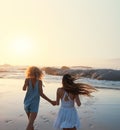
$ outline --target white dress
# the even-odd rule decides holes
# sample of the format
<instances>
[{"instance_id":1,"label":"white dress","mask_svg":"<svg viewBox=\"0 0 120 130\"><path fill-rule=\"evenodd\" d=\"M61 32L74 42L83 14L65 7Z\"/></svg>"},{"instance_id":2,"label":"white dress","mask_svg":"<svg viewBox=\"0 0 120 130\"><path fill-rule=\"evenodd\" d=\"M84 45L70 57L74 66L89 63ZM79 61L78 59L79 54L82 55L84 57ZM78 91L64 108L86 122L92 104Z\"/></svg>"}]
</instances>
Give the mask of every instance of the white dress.
<instances>
[{"instance_id":1,"label":"white dress","mask_svg":"<svg viewBox=\"0 0 120 130\"><path fill-rule=\"evenodd\" d=\"M61 101L61 106L56 119L53 126L55 129L70 128L76 127L76 129L80 128L80 119L79 119L77 111L74 106L74 101L70 99L70 98L67 92L65 92L62 100ZM68 96L68 100L66 102L65 99L66 94Z\"/></svg>"}]
</instances>

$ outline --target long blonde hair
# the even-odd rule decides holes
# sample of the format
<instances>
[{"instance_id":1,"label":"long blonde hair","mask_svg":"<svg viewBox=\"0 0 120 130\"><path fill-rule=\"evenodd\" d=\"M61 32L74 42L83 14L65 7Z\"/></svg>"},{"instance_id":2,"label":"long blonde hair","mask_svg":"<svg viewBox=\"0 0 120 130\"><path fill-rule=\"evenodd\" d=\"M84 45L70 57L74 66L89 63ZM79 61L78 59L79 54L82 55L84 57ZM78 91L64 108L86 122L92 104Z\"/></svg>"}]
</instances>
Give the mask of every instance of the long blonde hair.
<instances>
[{"instance_id":1,"label":"long blonde hair","mask_svg":"<svg viewBox=\"0 0 120 130\"><path fill-rule=\"evenodd\" d=\"M28 67L25 73L26 74L26 78L31 78L42 79L43 75L42 69L41 71L38 67L34 66L29 66L31 67Z\"/></svg>"}]
</instances>

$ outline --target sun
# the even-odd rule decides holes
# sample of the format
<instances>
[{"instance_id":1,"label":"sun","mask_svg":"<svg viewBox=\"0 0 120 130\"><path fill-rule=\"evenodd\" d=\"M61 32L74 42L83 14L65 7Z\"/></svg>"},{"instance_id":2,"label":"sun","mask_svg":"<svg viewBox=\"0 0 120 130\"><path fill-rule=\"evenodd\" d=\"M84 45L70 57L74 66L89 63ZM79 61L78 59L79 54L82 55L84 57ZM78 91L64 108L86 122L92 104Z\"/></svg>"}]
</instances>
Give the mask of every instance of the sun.
<instances>
[{"instance_id":1,"label":"sun","mask_svg":"<svg viewBox=\"0 0 120 130\"><path fill-rule=\"evenodd\" d=\"M32 47L31 40L30 39L26 37L27 38L22 37L24 38L18 38L14 40L11 47L14 52L14 54L19 55L23 55L27 54L31 51Z\"/></svg>"},{"instance_id":2,"label":"sun","mask_svg":"<svg viewBox=\"0 0 120 130\"><path fill-rule=\"evenodd\" d=\"M7 62L7 63L15 65L21 65L25 64L26 65L30 63L31 64L32 64L32 60L30 59L35 58L33 57L35 53L36 54L35 46L36 44L35 39L34 41L33 37L28 36L24 35L25 36L18 35L20 36L16 36L12 37L6 45L6 48L5 59Z\"/></svg>"}]
</instances>

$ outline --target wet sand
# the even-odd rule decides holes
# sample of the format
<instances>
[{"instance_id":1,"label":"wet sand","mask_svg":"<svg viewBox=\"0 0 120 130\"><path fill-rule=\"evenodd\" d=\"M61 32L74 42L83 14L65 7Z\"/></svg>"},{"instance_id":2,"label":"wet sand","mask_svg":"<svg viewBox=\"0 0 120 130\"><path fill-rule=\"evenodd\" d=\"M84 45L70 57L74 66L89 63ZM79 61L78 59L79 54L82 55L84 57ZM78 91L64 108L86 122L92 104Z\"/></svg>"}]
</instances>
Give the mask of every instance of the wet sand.
<instances>
[{"instance_id":1,"label":"wet sand","mask_svg":"<svg viewBox=\"0 0 120 130\"><path fill-rule=\"evenodd\" d=\"M94 97L91 98L80 96L82 104L80 107L76 107L77 110L79 115L81 124L81 129L79 130L119 130L120 128L120 90L103 89L99 89L97 92L93 93ZM22 91L22 87L24 80L22 79L0 79L0 126L0 130L25 130L25 128L27 124L27 117L25 112L23 108L23 102L25 94L25 93L26 92ZM43 99L41 97L40 102L39 112L34 125L35 125L35 130L53 130L53 123L59 109L59 106L53 106ZM56 91L57 87L61 87L59 83L46 83L46 87L42 88L44 89L44 93L50 98L54 100L56 96Z\"/></svg>"}]
</instances>

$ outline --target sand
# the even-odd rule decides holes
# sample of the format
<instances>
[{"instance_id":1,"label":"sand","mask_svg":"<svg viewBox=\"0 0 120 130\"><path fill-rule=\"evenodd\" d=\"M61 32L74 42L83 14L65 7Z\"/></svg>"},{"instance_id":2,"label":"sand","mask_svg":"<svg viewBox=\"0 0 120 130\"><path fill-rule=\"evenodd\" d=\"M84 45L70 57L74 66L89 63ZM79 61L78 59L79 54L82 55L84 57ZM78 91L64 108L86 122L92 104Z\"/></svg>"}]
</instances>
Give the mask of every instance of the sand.
<instances>
[{"instance_id":1,"label":"sand","mask_svg":"<svg viewBox=\"0 0 120 130\"><path fill-rule=\"evenodd\" d=\"M84 97L80 97L81 99L82 104L80 107L76 107L77 110L80 117L81 126L81 130L119 130L120 128L120 90L103 89L99 89L96 93L93 93L94 97L90 98ZM23 108L23 102L25 94L25 93L26 92L22 91L22 87L24 80L22 79L0 79L0 130L25 130L25 128L27 124L27 117ZM35 124L35 130L53 130L53 123L55 119L57 113L59 109L59 106L53 106L43 99L41 98L38 116L37 116L34 126ZM55 95L56 89L61 85L58 83L46 83L46 87L44 87L44 92L49 98L54 99L55 99L56 95L56 93Z\"/></svg>"}]
</instances>

